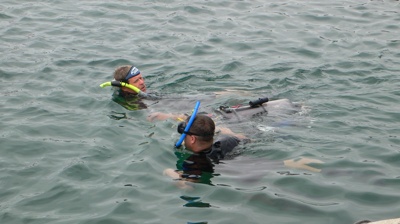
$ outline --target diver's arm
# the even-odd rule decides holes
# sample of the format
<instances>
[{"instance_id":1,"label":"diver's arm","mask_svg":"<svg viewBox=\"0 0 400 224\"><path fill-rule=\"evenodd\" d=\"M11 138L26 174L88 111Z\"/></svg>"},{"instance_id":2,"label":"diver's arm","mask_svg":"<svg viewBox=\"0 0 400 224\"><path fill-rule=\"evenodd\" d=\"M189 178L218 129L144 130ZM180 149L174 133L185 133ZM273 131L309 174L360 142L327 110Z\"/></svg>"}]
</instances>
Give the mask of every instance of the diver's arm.
<instances>
[{"instance_id":1,"label":"diver's arm","mask_svg":"<svg viewBox=\"0 0 400 224\"><path fill-rule=\"evenodd\" d=\"M188 115L182 114L174 114L168 113L157 112L150 114L147 118L147 120L152 122L156 120L162 121L163 120L171 119L179 121L183 121L186 120L187 116Z\"/></svg>"},{"instance_id":2,"label":"diver's arm","mask_svg":"<svg viewBox=\"0 0 400 224\"><path fill-rule=\"evenodd\" d=\"M230 129L226 127L217 126L216 129L216 133L219 133L225 135L229 135L234 136L241 140L243 139L247 139L248 138L244 135L240 133L236 133L234 132Z\"/></svg>"}]
</instances>

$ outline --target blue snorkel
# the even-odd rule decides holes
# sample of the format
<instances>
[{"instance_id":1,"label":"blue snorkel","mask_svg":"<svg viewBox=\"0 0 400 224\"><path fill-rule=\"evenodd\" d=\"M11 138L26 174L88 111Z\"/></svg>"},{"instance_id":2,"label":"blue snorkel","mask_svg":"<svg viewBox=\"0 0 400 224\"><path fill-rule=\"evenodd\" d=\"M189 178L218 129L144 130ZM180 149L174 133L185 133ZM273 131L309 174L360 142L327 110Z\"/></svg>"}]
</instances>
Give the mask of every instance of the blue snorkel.
<instances>
[{"instance_id":1,"label":"blue snorkel","mask_svg":"<svg viewBox=\"0 0 400 224\"><path fill-rule=\"evenodd\" d=\"M196 116L198 109L200 105L200 101L197 101L192 114L189 120L187 125L186 126L184 131L181 136L179 140L175 145L176 148L179 148L181 145L185 137L187 132L189 132L191 126Z\"/></svg>"}]
</instances>

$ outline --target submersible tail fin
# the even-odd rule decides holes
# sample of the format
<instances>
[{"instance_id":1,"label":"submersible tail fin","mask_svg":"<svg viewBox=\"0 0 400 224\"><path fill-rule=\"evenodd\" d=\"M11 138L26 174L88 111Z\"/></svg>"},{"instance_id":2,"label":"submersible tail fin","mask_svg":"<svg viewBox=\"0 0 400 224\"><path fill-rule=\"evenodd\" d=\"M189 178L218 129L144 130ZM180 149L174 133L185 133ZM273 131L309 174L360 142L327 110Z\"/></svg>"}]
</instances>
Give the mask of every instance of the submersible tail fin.
<instances>
[{"instance_id":1,"label":"submersible tail fin","mask_svg":"<svg viewBox=\"0 0 400 224\"><path fill-rule=\"evenodd\" d=\"M228 118L233 117L229 114L234 114L235 118L236 117L240 122L241 120L239 115L249 116L253 116L263 114L268 112L262 104L268 102L270 98L266 97L263 97L265 98L259 98L256 100L250 101L248 106L244 106L232 107L221 106L220 105L219 110L224 116L224 117Z\"/></svg>"},{"instance_id":2,"label":"submersible tail fin","mask_svg":"<svg viewBox=\"0 0 400 224\"><path fill-rule=\"evenodd\" d=\"M262 104L268 102L269 100L269 98L267 97L263 98L259 98L259 99L254 101L250 101L249 104L251 108L261 107L266 114L267 112L267 111Z\"/></svg>"},{"instance_id":3,"label":"submersible tail fin","mask_svg":"<svg viewBox=\"0 0 400 224\"><path fill-rule=\"evenodd\" d=\"M238 112L244 110L246 110L254 108L262 107L264 109L265 113L266 111L262 104L268 102L269 100L269 98L267 97L263 98L260 98L256 100L252 101L249 102L249 106L245 106L241 107L241 106L232 107L220 106L219 108L226 113Z\"/></svg>"},{"instance_id":4,"label":"submersible tail fin","mask_svg":"<svg viewBox=\"0 0 400 224\"><path fill-rule=\"evenodd\" d=\"M267 97L263 98L259 98L258 100L252 101L249 102L250 107L254 108L255 107L262 106L262 104L269 101L269 98Z\"/></svg>"}]
</instances>

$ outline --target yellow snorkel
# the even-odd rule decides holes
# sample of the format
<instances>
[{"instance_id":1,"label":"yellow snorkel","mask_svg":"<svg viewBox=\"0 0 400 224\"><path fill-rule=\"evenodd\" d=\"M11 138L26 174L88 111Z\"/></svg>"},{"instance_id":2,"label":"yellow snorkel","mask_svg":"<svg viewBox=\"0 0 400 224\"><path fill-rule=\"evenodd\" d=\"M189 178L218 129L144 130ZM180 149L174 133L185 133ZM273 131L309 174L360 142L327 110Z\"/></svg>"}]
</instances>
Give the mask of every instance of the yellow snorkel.
<instances>
[{"instance_id":1,"label":"yellow snorkel","mask_svg":"<svg viewBox=\"0 0 400 224\"><path fill-rule=\"evenodd\" d=\"M100 87L104 88L105 87L109 86L122 87L126 87L136 92L139 96L144 97L149 97L149 95L148 94L143 92L138 88L137 87L130 84L123 82L117 81L113 80L115 81L111 81L100 84Z\"/></svg>"}]
</instances>

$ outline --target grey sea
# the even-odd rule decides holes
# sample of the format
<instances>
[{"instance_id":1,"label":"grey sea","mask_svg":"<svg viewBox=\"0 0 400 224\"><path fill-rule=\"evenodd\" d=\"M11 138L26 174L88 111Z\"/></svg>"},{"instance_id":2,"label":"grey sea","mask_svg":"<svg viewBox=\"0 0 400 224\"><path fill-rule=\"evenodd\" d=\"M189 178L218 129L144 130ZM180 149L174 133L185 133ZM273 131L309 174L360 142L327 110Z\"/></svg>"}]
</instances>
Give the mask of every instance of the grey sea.
<instances>
[{"instance_id":1,"label":"grey sea","mask_svg":"<svg viewBox=\"0 0 400 224\"><path fill-rule=\"evenodd\" d=\"M365 220L400 218L400 2L395 0L280 1L238 0L226 1L194 0L110 1L98 0L64 1L2 0L0 7L0 88L0 224L62 224L205 223L212 224L235 223L265 223L350 224ZM201 104L200 108L206 109L243 104L260 97L267 97L271 100L285 99L302 104L306 109L294 114L254 117L245 122L230 125L234 131L249 135L254 141L240 146L240 155L215 166L215 172L209 183L190 183L190 189L179 189L176 181L162 174L166 168L176 169L177 158L173 144L181 137L176 131L177 121L171 120L150 122L146 118L153 110L129 110L112 100L113 88L99 88L100 84L113 79L112 75L116 66L133 64L140 69L150 90L175 97L177 104L186 96L196 100L205 95L229 90L237 95L223 95L211 102ZM318 172L280 166L284 160L308 158L324 162L311 164ZM190 112L195 104L191 101L178 109L185 113ZM158 108L162 113L176 110L173 103Z\"/></svg>"}]
</instances>

